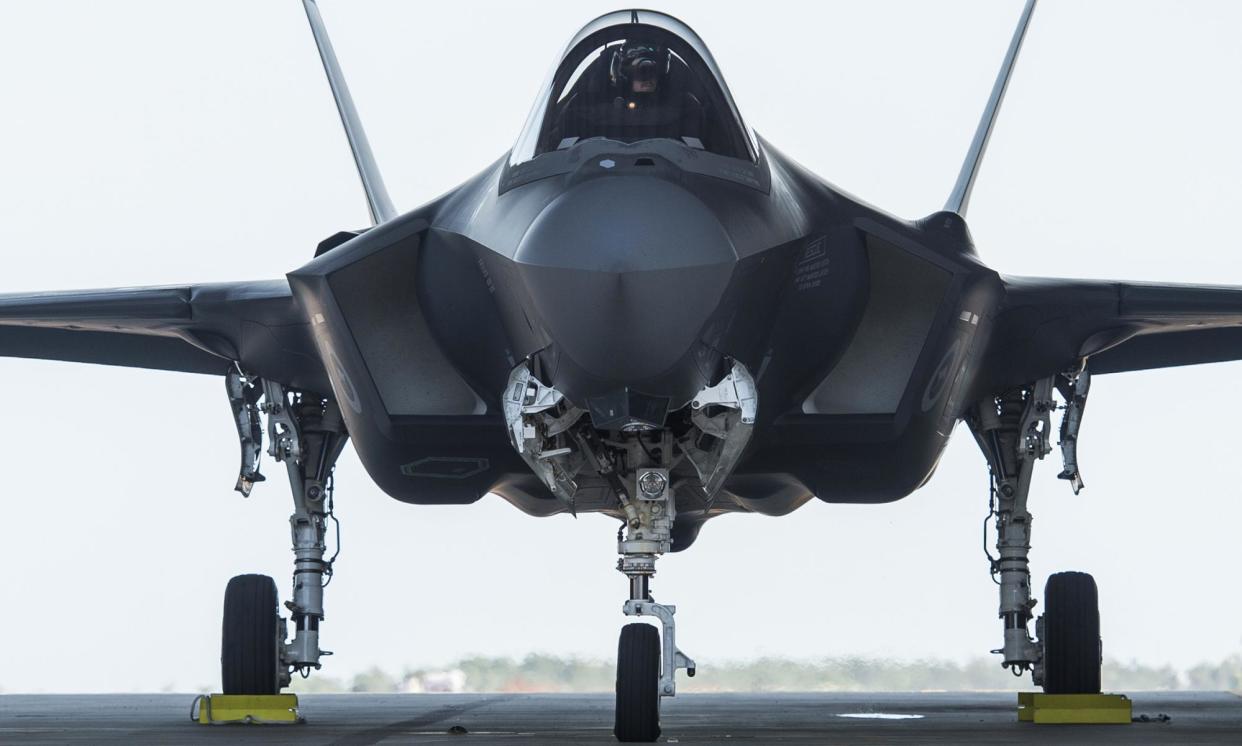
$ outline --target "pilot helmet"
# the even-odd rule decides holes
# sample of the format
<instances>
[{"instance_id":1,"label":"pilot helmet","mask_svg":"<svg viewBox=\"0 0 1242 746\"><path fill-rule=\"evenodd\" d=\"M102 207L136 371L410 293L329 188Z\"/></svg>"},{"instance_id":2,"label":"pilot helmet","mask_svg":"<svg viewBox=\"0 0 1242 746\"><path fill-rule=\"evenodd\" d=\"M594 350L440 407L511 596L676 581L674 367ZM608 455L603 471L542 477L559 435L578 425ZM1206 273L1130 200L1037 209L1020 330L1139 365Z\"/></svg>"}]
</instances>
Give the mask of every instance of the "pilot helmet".
<instances>
[{"instance_id":1,"label":"pilot helmet","mask_svg":"<svg viewBox=\"0 0 1242 746\"><path fill-rule=\"evenodd\" d=\"M635 83L651 82L656 83L669 71L671 60L671 53L666 47L654 43L639 41L627 41L614 49L610 66L610 78L614 86L630 86Z\"/></svg>"}]
</instances>

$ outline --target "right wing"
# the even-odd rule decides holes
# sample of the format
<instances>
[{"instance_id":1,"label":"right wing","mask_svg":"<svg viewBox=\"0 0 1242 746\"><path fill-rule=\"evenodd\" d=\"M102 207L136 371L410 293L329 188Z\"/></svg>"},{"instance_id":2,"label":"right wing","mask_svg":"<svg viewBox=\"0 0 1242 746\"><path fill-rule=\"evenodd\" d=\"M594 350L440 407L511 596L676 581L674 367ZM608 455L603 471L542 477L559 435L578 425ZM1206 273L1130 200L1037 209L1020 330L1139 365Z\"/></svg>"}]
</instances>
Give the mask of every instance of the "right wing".
<instances>
[{"instance_id":1,"label":"right wing","mask_svg":"<svg viewBox=\"0 0 1242 746\"><path fill-rule=\"evenodd\" d=\"M94 363L196 373L225 374L235 362L251 373L310 391L329 392L328 382L305 320L285 280L269 281L0 295L0 356Z\"/></svg>"},{"instance_id":2,"label":"right wing","mask_svg":"<svg viewBox=\"0 0 1242 746\"><path fill-rule=\"evenodd\" d=\"M1085 358L1093 375L1204 363L1242 360L1242 287L1142 283L1005 277L1006 298L994 328L988 365L989 383L995 388L1020 385L1077 367Z\"/></svg>"},{"instance_id":3,"label":"right wing","mask_svg":"<svg viewBox=\"0 0 1242 746\"><path fill-rule=\"evenodd\" d=\"M83 362L198 373L225 374L236 362L250 373L309 391L330 393L329 382L304 318L285 280L253 282L22 294L0 294L0 356ZM373 224L388 222L396 215L315 1L303 0L304 9L358 170Z\"/></svg>"}]
</instances>

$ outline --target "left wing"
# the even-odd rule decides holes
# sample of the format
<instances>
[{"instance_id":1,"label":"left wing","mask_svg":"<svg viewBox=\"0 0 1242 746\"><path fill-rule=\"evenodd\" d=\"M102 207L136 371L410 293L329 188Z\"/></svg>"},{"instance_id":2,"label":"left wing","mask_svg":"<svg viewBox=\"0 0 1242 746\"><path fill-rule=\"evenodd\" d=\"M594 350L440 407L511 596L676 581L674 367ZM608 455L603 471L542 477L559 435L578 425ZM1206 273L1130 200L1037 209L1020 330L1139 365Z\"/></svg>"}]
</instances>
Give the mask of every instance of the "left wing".
<instances>
[{"instance_id":1,"label":"left wing","mask_svg":"<svg viewBox=\"0 0 1242 746\"><path fill-rule=\"evenodd\" d=\"M1038 278L1004 278L1006 297L995 323L987 366L987 380L995 388L1020 385L1077 367L1086 358L1092 374L1120 372L1242 359L1242 287L1138 283Z\"/></svg>"},{"instance_id":2,"label":"left wing","mask_svg":"<svg viewBox=\"0 0 1242 746\"><path fill-rule=\"evenodd\" d=\"M257 375L311 391L328 392L328 382L303 316L285 280L269 281L0 295L0 356L72 361L196 373L225 374L235 362Z\"/></svg>"}]
</instances>

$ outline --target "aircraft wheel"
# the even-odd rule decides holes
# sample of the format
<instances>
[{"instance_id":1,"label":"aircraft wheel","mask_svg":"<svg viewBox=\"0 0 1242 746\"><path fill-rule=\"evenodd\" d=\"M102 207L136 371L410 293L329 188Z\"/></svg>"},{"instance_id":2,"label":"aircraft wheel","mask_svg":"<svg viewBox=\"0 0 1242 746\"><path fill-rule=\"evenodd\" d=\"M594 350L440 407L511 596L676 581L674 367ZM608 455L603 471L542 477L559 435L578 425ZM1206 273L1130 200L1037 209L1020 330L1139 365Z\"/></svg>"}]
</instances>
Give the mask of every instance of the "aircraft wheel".
<instances>
[{"instance_id":1,"label":"aircraft wheel","mask_svg":"<svg viewBox=\"0 0 1242 746\"><path fill-rule=\"evenodd\" d=\"M653 742L660 736L659 715L660 639L656 627L642 623L632 623L622 628L619 641L616 683L616 705L614 735L621 742Z\"/></svg>"},{"instance_id":2,"label":"aircraft wheel","mask_svg":"<svg viewBox=\"0 0 1242 746\"><path fill-rule=\"evenodd\" d=\"M274 581L270 576L252 574L233 577L228 583L225 594L222 633L221 666L223 694L269 695L279 693L280 654L281 640L277 589Z\"/></svg>"},{"instance_id":3,"label":"aircraft wheel","mask_svg":"<svg viewBox=\"0 0 1242 746\"><path fill-rule=\"evenodd\" d=\"M1045 588L1045 605L1043 633L1044 691L1050 694L1082 694L1099 693L1101 688L1102 647L1097 586L1091 574L1079 572L1063 572L1050 575Z\"/></svg>"}]
</instances>

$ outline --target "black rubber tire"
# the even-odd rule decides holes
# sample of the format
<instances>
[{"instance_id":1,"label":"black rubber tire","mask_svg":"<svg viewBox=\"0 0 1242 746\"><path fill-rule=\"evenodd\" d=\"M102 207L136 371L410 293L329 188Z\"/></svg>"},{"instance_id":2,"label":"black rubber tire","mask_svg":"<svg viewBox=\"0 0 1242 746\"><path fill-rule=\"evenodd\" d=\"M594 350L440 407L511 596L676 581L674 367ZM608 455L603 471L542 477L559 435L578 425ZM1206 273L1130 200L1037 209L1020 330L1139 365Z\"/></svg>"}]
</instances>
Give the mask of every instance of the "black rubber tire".
<instances>
[{"instance_id":1,"label":"black rubber tire","mask_svg":"<svg viewBox=\"0 0 1242 746\"><path fill-rule=\"evenodd\" d=\"M1045 587L1045 604L1043 638L1044 692L1051 694L1098 694L1101 689L1102 648L1097 586L1092 576L1081 572L1063 572L1050 575Z\"/></svg>"},{"instance_id":2,"label":"black rubber tire","mask_svg":"<svg viewBox=\"0 0 1242 746\"><path fill-rule=\"evenodd\" d=\"M279 693L279 622L278 595L275 581L269 576L252 574L233 577L228 583L225 593L222 631L221 668L223 693L261 695Z\"/></svg>"},{"instance_id":3,"label":"black rubber tire","mask_svg":"<svg viewBox=\"0 0 1242 746\"><path fill-rule=\"evenodd\" d=\"M622 628L619 641L616 683L616 704L614 734L620 742L654 742L661 734L659 719L660 638L656 627L642 623L632 623Z\"/></svg>"}]
</instances>

